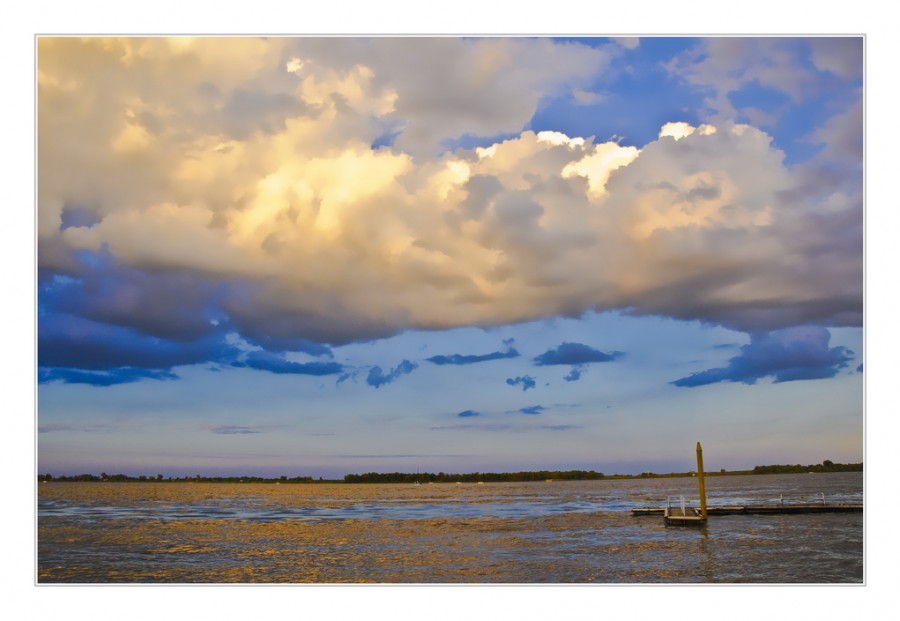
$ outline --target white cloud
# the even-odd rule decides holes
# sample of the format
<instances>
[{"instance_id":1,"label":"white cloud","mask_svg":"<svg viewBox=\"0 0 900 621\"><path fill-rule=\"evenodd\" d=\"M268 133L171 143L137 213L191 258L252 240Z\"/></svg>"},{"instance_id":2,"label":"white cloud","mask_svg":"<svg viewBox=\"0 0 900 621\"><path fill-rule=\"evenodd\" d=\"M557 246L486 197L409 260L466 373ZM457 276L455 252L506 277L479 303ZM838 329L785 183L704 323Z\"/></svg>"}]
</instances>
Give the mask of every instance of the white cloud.
<instances>
[{"instance_id":1,"label":"white cloud","mask_svg":"<svg viewBox=\"0 0 900 621\"><path fill-rule=\"evenodd\" d=\"M593 92L580 89L573 89L572 96L576 103L580 105L594 105L602 103L608 99L608 96L602 93Z\"/></svg>"},{"instance_id":2,"label":"white cloud","mask_svg":"<svg viewBox=\"0 0 900 621\"><path fill-rule=\"evenodd\" d=\"M783 92L795 102L805 101L819 93L828 77L821 72L827 71L844 79L856 78L861 70L861 39L807 39L768 37L715 37L702 40L694 47L678 55L665 65L668 70L693 85L711 93L706 100L707 118L718 121L735 119L740 111L732 101L731 95L748 86L761 87ZM751 109L749 114L760 115L759 111Z\"/></svg>"},{"instance_id":3,"label":"white cloud","mask_svg":"<svg viewBox=\"0 0 900 621\"><path fill-rule=\"evenodd\" d=\"M637 49L640 44L640 37L614 37L613 39L616 43L625 48L631 50Z\"/></svg>"},{"instance_id":4,"label":"white cloud","mask_svg":"<svg viewBox=\"0 0 900 621\"><path fill-rule=\"evenodd\" d=\"M824 71L828 71L837 76L844 79L857 79L862 77L863 63L863 37L833 37L813 38L810 43L812 52L811 59L817 68Z\"/></svg>"},{"instance_id":5,"label":"white cloud","mask_svg":"<svg viewBox=\"0 0 900 621\"><path fill-rule=\"evenodd\" d=\"M471 40L452 38L395 39L336 38L303 38L289 41L288 46L311 64L330 66L337 71L346 71L361 62L372 70L372 85L376 90L388 85L397 94L391 118L405 127L395 140L397 147L414 154L433 154L442 150L442 141L470 134L489 136L520 131L533 115L541 98L581 87L609 64L609 52L578 45L556 45L545 39L494 38Z\"/></svg>"}]
</instances>

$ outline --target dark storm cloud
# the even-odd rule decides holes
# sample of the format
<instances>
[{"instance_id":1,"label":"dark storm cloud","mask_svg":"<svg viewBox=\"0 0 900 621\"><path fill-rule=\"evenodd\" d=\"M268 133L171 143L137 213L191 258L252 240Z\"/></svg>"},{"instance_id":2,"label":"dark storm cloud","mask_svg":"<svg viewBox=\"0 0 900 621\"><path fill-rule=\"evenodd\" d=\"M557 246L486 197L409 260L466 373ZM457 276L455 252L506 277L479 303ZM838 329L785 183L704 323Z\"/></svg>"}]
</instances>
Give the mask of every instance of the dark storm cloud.
<instances>
[{"instance_id":1,"label":"dark storm cloud","mask_svg":"<svg viewBox=\"0 0 900 621\"><path fill-rule=\"evenodd\" d=\"M213 335L207 338L189 342L181 342L154 337L139 333L133 329L107 324L69 315L57 314L38 317L38 365L44 367L58 367L87 370L106 370L128 367L148 369L167 370L174 366L233 359L239 352L224 341L222 335Z\"/></svg>"},{"instance_id":2,"label":"dark storm cloud","mask_svg":"<svg viewBox=\"0 0 900 621\"><path fill-rule=\"evenodd\" d=\"M409 361L404 359L398 366L392 369L389 373L385 374L380 366L376 366L372 367L367 377L366 382L371 386L378 388L386 384L391 383L401 376L412 372L418 365Z\"/></svg>"},{"instance_id":3,"label":"dark storm cloud","mask_svg":"<svg viewBox=\"0 0 900 621\"><path fill-rule=\"evenodd\" d=\"M270 285L236 280L224 287L221 302L221 310L227 316L231 326L245 339L273 351L294 351L294 347L307 347L300 350L313 355L322 355L315 349L348 344L357 341L364 341L392 336L402 331L406 327L401 318L369 317L364 321L342 300L340 291L316 291L313 296L330 312L312 312L283 307L274 302L282 291Z\"/></svg>"},{"instance_id":4,"label":"dark storm cloud","mask_svg":"<svg viewBox=\"0 0 900 621\"><path fill-rule=\"evenodd\" d=\"M216 313L216 294L219 284L190 272L178 273L165 272L149 273L115 265L113 260L104 254L83 253L79 262L79 273L73 276L57 274L47 278L39 290L39 307L45 314L64 313L100 323L131 328L140 333L169 340L188 341L205 337L217 331L217 326L210 321Z\"/></svg>"},{"instance_id":5,"label":"dark storm cloud","mask_svg":"<svg viewBox=\"0 0 900 621\"><path fill-rule=\"evenodd\" d=\"M742 347L739 355L729 360L727 367L705 370L671 382L675 386L688 387L701 386L719 382L736 382L752 384L765 377L772 377L775 383L804 380L832 378L853 359L853 352L844 347L829 348L830 334L828 330L820 327L801 327L766 333L751 334L751 343Z\"/></svg>"},{"instance_id":6,"label":"dark storm cloud","mask_svg":"<svg viewBox=\"0 0 900 621\"><path fill-rule=\"evenodd\" d=\"M599 362L609 362L623 355L621 351L608 353L597 350L585 344L564 342L555 349L551 349L533 359L534 364L538 366L561 365L578 365Z\"/></svg>"}]
</instances>

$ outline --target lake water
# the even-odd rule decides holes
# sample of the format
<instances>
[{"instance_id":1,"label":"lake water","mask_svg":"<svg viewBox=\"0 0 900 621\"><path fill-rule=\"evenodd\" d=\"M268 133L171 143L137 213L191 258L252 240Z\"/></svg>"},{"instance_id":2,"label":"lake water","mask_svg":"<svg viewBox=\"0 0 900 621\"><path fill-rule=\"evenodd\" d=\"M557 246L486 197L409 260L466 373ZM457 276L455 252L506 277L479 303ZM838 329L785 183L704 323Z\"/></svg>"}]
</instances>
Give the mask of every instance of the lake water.
<instances>
[{"instance_id":1,"label":"lake water","mask_svg":"<svg viewBox=\"0 0 900 621\"><path fill-rule=\"evenodd\" d=\"M750 516L711 516L705 528L666 528L661 516L633 517L631 508L661 506L684 495L693 506L697 504L696 478L672 478L566 482L394 485L139 483L46 483L38 486L38 581L42 583L517 583L862 583L864 576L863 513ZM863 503L863 473L708 477L709 506L822 502L857 504Z\"/></svg>"}]
</instances>

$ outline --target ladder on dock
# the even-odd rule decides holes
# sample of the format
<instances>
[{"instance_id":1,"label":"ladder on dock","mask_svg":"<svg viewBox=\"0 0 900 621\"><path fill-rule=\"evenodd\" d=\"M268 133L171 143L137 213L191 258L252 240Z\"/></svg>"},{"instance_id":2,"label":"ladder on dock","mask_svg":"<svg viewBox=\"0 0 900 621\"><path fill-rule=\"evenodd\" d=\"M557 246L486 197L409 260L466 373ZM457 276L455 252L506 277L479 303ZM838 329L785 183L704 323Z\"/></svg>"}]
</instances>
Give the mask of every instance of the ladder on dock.
<instances>
[{"instance_id":1,"label":"ladder on dock","mask_svg":"<svg viewBox=\"0 0 900 621\"><path fill-rule=\"evenodd\" d=\"M664 521L666 526L702 526L706 524L706 518L702 514L701 510L695 507L690 507L686 506L684 497L682 496L679 504L673 506L670 496L667 500L667 505L664 510Z\"/></svg>"}]
</instances>

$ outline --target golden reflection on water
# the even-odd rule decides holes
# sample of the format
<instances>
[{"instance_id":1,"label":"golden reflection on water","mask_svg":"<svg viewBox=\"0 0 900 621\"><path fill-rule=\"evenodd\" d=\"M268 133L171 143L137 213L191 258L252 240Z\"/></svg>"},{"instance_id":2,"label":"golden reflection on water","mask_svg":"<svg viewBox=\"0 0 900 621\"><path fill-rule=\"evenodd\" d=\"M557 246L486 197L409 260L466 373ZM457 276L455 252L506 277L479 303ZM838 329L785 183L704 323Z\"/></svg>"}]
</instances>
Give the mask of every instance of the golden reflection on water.
<instances>
[{"instance_id":1,"label":"golden reflection on water","mask_svg":"<svg viewBox=\"0 0 900 621\"><path fill-rule=\"evenodd\" d=\"M411 519L365 519L241 518L241 512L205 519L203 511L236 506L264 510L271 507L336 506L384 502L423 494L406 486L387 489L383 486L62 483L39 486L40 499L96 508L86 515L49 514L38 520L38 582L203 583L476 583L797 582L862 581L862 515L791 516L785 521L737 516L712 519L706 529L665 528L659 518L635 518L625 511L564 512L526 517L464 517L436 516ZM497 500L489 490L428 485L430 497L453 501L453 495L468 494L460 502L475 503ZM145 507L191 507L198 517L161 518ZM811 556L799 559L797 566L772 567L772 559L796 559L798 551ZM546 494L543 488L533 485L515 493ZM835 531L845 533L838 541L827 542ZM117 515L106 512L130 507L131 512Z\"/></svg>"}]
</instances>

